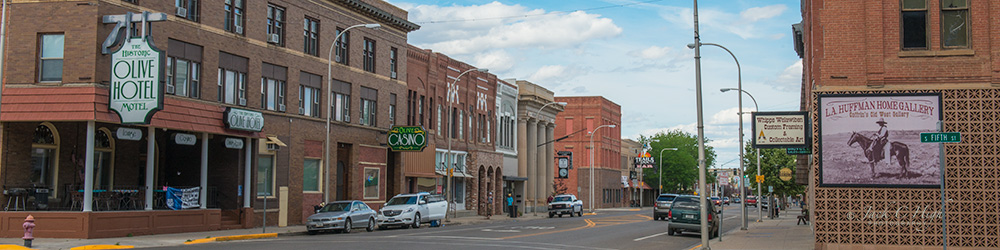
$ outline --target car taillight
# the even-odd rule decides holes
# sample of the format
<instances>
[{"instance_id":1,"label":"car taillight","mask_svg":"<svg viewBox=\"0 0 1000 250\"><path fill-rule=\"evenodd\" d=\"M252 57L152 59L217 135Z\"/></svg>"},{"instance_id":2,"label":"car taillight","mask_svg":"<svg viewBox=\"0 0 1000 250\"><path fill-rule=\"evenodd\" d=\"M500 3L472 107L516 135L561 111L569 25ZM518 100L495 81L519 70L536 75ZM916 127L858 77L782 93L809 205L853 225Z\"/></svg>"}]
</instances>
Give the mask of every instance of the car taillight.
<instances>
[{"instance_id":1,"label":"car taillight","mask_svg":"<svg viewBox=\"0 0 1000 250\"><path fill-rule=\"evenodd\" d=\"M712 221L712 217L713 218L711 213L709 213L708 216L708 221Z\"/></svg>"},{"instance_id":2,"label":"car taillight","mask_svg":"<svg viewBox=\"0 0 1000 250\"><path fill-rule=\"evenodd\" d=\"M668 211L668 216L666 217L671 218L672 218L672 211Z\"/></svg>"}]
</instances>

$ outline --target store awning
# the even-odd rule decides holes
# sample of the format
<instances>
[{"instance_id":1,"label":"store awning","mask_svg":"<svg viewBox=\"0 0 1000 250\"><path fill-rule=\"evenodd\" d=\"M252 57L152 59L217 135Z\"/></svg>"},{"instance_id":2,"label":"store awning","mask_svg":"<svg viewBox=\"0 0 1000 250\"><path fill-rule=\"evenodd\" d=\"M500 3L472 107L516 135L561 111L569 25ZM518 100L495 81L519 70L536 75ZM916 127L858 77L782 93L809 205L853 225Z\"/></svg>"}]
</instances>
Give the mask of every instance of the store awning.
<instances>
[{"instance_id":1,"label":"store awning","mask_svg":"<svg viewBox=\"0 0 1000 250\"><path fill-rule=\"evenodd\" d=\"M269 144L275 144L278 146L283 147L287 147L287 145L281 141L275 136L267 136L268 140L266 143Z\"/></svg>"}]
</instances>

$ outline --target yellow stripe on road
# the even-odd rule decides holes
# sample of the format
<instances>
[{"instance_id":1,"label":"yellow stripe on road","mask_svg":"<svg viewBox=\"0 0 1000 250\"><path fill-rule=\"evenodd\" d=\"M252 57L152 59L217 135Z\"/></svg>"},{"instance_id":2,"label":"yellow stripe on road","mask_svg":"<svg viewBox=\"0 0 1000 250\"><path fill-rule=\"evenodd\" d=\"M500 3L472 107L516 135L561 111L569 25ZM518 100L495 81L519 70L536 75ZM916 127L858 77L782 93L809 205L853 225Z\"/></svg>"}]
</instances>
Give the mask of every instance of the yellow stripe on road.
<instances>
[{"instance_id":1,"label":"yellow stripe on road","mask_svg":"<svg viewBox=\"0 0 1000 250\"><path fill-rule=\"evenodd\" d=\"M652 220L653 218L649 216L643 215L635 215L637 216L645 218L649 220Z\"/></svg>"},{"instance_id":2,"label":"yellow stripe on road","mask_svg":"<svg viewBox=\"0 0 1000 250\"><path fill-rule=\"evenodd\" d=\"M586 225L579 227L561 230L553 231L549 231L531 234L521 235L510 236L501 238L502 239L509 239L534 236L549 234L565 232L577 230L594 227L597 224L595 223L589 219L585 219Z\"/></svg>"},{"instance_id":3,"label":"yellow stripe on road","mask_svg":"<svg viewBox=\"0 0 1000 250\"><path fill-rule=\"evenodd\" d=\"M700 244L696 246L688 250L692 250L701 248L703 246Z\"/></svg>"}]
</instances>

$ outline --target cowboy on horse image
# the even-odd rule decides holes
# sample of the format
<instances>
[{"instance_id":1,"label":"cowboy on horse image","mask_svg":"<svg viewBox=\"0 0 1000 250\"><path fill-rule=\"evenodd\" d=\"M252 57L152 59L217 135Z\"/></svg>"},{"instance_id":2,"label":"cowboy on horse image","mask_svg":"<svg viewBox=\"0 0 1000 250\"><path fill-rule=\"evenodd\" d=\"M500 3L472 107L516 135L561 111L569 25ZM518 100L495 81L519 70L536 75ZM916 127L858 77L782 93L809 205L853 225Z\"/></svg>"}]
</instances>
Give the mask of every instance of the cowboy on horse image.
<instances>
[{"instance_id":1,"label":"cowboy on horse image","mask_svg":"<svg viewBox=\"0 0 1000 250\"><path fill-rule=\"evenodd\" d=\"M884 155L884 148L888 141L888 129L886 125L888 123L882 118L875 122L880 126L879 130L873 134L872 139L873 141L865 151L866 158L870 159L870 162L877 162L885 158Z\"/></svg>"}]
</instances>

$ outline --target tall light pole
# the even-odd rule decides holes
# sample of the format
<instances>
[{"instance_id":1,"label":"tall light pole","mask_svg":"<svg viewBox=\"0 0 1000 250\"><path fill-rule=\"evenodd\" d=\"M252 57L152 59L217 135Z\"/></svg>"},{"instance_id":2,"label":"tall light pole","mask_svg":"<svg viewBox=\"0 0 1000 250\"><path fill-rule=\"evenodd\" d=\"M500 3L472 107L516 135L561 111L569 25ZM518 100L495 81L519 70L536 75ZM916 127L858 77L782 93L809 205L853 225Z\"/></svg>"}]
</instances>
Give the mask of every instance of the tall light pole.
<instances>
[{"instance_id":1,"label":"tall light pole","mask_svg":"<svg viewBox=\"0 0 1000 250\"><path fill-rule=\"evenodd\" d=\"M663 166L662 155L663 151L668 150L676 151L679 148L662 148L659 154L660 165L659 163L658 178L658 182L660 193L663 193L662 178L663 173L662 172L662 164Z\"/></svg>"},{"instance_id":2,"label":"tall light pole","mask_svg":"<svg viewBox=\"0 0 1000 250\"><path fill-rule=\"evenodd\" d=\"M739 95L738 100L739 105L738 112L740 117L739 124L739 137L740 145L739 149L740 153L740 176L742 176L742 172L744 168L743 134L743 126L742 95ZM741 76L741 68L737 57L727 48L721 45L713 43L701 43L701 45L706 45L715 46L721 48L730 54L736 63L738 76L738 90L742 91ZM741 208L741 214L743 218L741 228L741 230L747 230L748 226L746 206L744 204ZM743 189L743 183L741 179L740 186L740 198L745 200L745 192ZM694 44L688 44L688 48L693 48ZM724 92L728 90L721 90Z\"/></svg>"},{"instance_id":3,"label":"tall light pole","mask_svg":"<svg viewBox=\"0 0 1000 250\"><path fill-rule=\"evenodd\" d=\"M458 92L457 83L462 76L470 72L475 71L486 73L489 70L484 68L477 69L473 68L474 69L469 69L459 74L448 87L448 115L450 123L448 129L449 129L447 141L448 141L448 145L447 152L445 156L447 160L446 166L447 168L447 192L448 206L451 206L454 200L454 191L456 190L453 186L453 173L455 166L454 160L451 154L452 146L452 140L454 128L456 123L454 118L453 120L452 103L459 100L457 100ZM445 213L445 221L450 221L450 217ZM460 125L462 121L458 121L457 124ZM455 93L451 93L454 89Z\"/></svg>"},{"instance_id":4,"label":"tall light pole","mask_svg":"<svg viewBox=\"0 0 1000 250\"><path fill-rule=\"evenodd\" d=\"M613 124L607 125L602 125L594 129L590 134L590 161L591 165L590 170L590 188L589 197L590 213L594 212L594 166L595 168L594 159L594 152L593 137L600 128L607 127L614 128L617 126Z\"/></svg>"},{"instance_id":5,"label":"tall light pole","mask_svg":"<svg viewBox=\"0 0 1000 250\"><path fill-rule=\"evenodd\" d=\"M347 33L347 31L354 28L361 27L377 30L382 26L376 23L372 23L370 24L360 24L351 26L345 29L339 34L336 35L332 43L328 52L328 88L326 89L328 100L326 122L326 130L324 142L324 156L323 156L325 168L324 176L326 176L324 184L324 203L330 203L330 192L329 188L330 182L330 161L329 157L330 153L330 125L333 112L332 78L332 58L334 49L338 41L340 41L342 35Z\"/></svg>"},{"instance_id":6,"label":"tall light pole","mask_svg":"<svg viewBox=\"0 0 1000 250\"><path fill-rule=\"evenodd\" d=\"M694 0L693 7L694 45L694 53L696 77L696 97L698 148L699 182L700 225L700 229L702 242L702 249L710 249L709 244L709 230L707 218L708 210L706 199L706 166L704 138L704 128L702 104L701 67L700 44L701 46L698 16L697 0Z\"/></svg>"},{"instance_id":7,"label":"tall light pole","mask_svg":"<svg viewBox=\"0 0 1000 250\"><path fill-rule=\"evenodd\" d=\"M741 171L743 171L743 162L742 158L744 153L743 150L743 138L742 119L743 115L741 98L739 98L741 103L740 108L740 138L741 144L740 148L741 162ZM748 95L755 104L755 112L759 111L759 107L754 97L748 92L742 89L740 84L739 88L726 88L720 89L721 92L725 92L733 90L737 90ZM761 171L760 162L760 148L756 149L757 175L760 175ZM761 183L757 181L757 199L758 204L760 203L761 195ZM762 221L762 210L761 206L757 204L758 216L758 222ZM746 231L746 219L745 202L743 207L744 219L744 224L742 229ZM744 191L742 186L741 188L741 195L745 201L745 196ZM741 179L741 186L743 182Z\"/></svg>"},{"instance_id":8,"label":"tall light pole","mask_svg":"<svg viewBox=\"0 0 1000 250\"><path fill-rule=\"evenodd\" d=\"M552 102L545 104L541 107L540 107L536 113L536 119L539 119L541 116L541 111L546 107L550 105L555 104L561 105L565 107L569 103L565 102ZM537 217L537 205L538 197L536 197L533 201L533 212ZM547 143L553 143L551 142L547 142L545 143L540 143L536 146L536 150ZM545 181L546 185L547 183L547 178L540 181ZM536 192L537 195L537 190L531 190L532 192ZM548 171L553 171L551 170L545 170ZM542 188L548 188L546 187L542 186L544 187ZM537 166L540 167L544 167L542 166ZM538 181L540 180L535 180ZM537 185L540 186L542 185Z\"/></svg>"}]
</instances>

